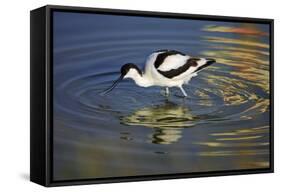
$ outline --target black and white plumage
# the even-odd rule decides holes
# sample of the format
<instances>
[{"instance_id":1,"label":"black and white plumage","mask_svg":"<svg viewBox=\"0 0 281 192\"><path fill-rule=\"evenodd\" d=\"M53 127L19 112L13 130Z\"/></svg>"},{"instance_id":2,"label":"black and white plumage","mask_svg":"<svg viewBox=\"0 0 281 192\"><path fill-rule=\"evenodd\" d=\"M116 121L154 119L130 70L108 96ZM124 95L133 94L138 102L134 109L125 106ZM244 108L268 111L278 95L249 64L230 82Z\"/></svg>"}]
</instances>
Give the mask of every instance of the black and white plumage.
<instances>
[{"instance_id":1,"label":"black and white plumage","mask_svg":"<svg viewBox=\"0 0 281 192\"><path fill-rule=\"evenodd\" d=\"M178 51L172 50L158 50L149 55L146 61L144 72L141 71L135 64L129 63L126 64L121 67L121 75L113 84L110 88L104 91L104 95L105 94L111 91L122 79L129 78L133 79L138 86L144 87L155 86L166 87L166 94L170 93L169 92L169 87L179 87L182 92L184 96L188 96L183 88L183 84L188 84L192 77L196 76L198 72L215 62L214 59L203 58L199 58L191 57Z\"/></svg>"}]
</instances>

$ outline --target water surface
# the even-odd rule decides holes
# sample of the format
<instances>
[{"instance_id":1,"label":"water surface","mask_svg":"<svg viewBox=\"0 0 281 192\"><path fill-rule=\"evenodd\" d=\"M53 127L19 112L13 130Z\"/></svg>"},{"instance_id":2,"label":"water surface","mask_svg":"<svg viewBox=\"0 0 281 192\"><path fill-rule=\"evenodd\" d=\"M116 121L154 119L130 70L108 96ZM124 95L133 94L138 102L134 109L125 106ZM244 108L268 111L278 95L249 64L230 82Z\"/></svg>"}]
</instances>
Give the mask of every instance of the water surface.
<instances>
[{"instance_id":1,"label":"water surface","mask_svg":"<svg viewBox=\"0 0 281 192\"><path fill-rule=\"evenodd\" d=\"M265 168L269 168L269 25L257 24L221 22L139 17L117 16L59 12L54 12L54 160L54 180L98 178L124 176L164 174ZM152 52L161 49L174 49L198 57L209 57L217 59L217 63L202 71L184 87L189 97L184 99L179 89L173 88L169 97L164 97L159 87L142 88L135 85L133 81L125 80L108 95L102 97L99 93L111 85L114 80L119 77L119 70L122 65L131 61L143 68L146 57Z\"/></svg>"}]
</instances>

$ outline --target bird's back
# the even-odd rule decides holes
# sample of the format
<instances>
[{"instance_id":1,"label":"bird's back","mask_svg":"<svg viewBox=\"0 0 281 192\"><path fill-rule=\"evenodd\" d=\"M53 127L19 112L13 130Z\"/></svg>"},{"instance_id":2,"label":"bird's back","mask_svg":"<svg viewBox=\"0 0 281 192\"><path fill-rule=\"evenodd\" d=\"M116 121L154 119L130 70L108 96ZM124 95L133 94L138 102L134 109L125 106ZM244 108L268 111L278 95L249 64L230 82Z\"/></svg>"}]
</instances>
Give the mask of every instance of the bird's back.
<instances>
[{"instance_id":1,"label":"bird's back","mask_svg":"<svg viewBox=\"0 0 281 192\"><path fill-rule=\"evenodd\" d=\"M174 86L181 84L186 83L193 77L197 75L197 73L207 66L214 62L214 60L207 59L203 58L199 58L191 57L178 51L172 50L160 50L152 53L147 59L145 69L145 73L147 77L151 79L158 85L162 85L166 84Z\"/></svg>"},{"instance_id":2,"label":"bird's back","mask_svg":"<svg viewBox=\"0 0 281 192\"><path fill-rule=\"evenodd\" d=\"M157 73L173 71L178 69L185 65L186 63L190 58L191 57L181 52L173 50L160 50L155 52L154 52L148 56L147 60L146 61L145 72L150 73L152 72Z\"/></svg>"}]
</instances>

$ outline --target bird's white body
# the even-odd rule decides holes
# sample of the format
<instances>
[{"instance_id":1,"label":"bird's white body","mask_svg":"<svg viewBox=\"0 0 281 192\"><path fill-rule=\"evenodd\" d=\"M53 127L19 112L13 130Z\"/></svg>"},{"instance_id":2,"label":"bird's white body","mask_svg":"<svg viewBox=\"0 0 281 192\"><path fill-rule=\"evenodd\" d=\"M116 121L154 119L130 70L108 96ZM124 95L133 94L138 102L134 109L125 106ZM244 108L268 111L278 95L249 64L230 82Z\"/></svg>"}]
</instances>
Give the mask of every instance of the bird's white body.
<instances>
[{"instance_id":1,"label":"bird's white body","mask_svg":"<svg viewBox=\"0 0 281 192\"><path fill-rule=\"evenodd\" d=\"M145 69L144 78L149 78L151 82L152 80L152 84L156 86L160 86L169 87L180 86L185 83L189 83L188 82L192 77L197 75L197 73L191 74L192 70L190 71L188 70L180 75L175 77L171 79L167 78L158 72L154 65L154 63L157 57L161 52L155 52L150 55L147 60L145 65ZM178 54L174 55L173 55L166 58L163 64L162 63L158 69L162 71L168 71L172 69L176 69L182 66L190 57L188 56L184 56Z\"/></svg>"},{"instance_id":2,"label":"bird's white body","mask_svg":"<svg viewBox=\"0 0 281 192\"><path fill-rule=\"evenodd\" d=\"M135 64L129 63L126 64L121 67L121 76L114 82L112 86L103 92L105 94L109 92L123 79L128 78L133 79L138 86L144 87L155 86L166 87L166 94L170 93L169 92L169 87L179 87L182 92L184 96L188 96L182 86L183 84L187 84L191 79L193 77L197 76L197 73L206 67L215 62L215 59L197 58L193 58L189 56L178 51L172 50L159 50L149 55L146 61L145 66L144 72L141 71Z\"/></svg>"},{"instance_id":3,"label":"bird's white body","mask_svg":"<svg viewBox=\"0 0 281 192\"><path fill-rule=\"evenodd\" d=\"M168 87L179 87L186 97L186 94L182 87L183 84L188 84L192 77L196 77L198 72L210 61L214 62L214 60L207 59L203 58L192 58L189 56L176 51L172 51L168 52L167 50L162 50L164 51L159 51L155 52L148 56L145 65L144 73L140 73L137 69L131 68L126 74L123 78L130 78L134 80L137 85L142 87L157 86L166 87L166 91L168 92Z\"/></svg>"}]
</instances>

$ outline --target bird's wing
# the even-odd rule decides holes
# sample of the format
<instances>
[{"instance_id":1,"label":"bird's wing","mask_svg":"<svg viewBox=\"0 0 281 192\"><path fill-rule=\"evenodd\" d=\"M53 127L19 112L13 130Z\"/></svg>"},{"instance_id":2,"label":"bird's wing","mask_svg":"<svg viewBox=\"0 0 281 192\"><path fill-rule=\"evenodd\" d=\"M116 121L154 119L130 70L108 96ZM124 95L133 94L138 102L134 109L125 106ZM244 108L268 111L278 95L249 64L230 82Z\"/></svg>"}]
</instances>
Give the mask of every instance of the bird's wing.
<instances>
[{"instance_id":1,"label":"bird's wing","mask_svg":"<svg viewBox=\"0 0 281 192\"><path fill-rule=\"evenodd\" d=\"M160 50L153 53L150 58L154 58L152 59L150 59L151 64L153 64L155 68L163 71L167 71L173 69L175 69L183 65L185 62L185 61L190 57L178 51L172 50Z\"/></svg>"},{"instance_id":2,"label":"bird's wing","mask_svg":"<svg viewBox=\"0 0 281 192\"><path fill-rule=\"evenodd\" d=\"M189 56L177 54L173 54L175 55L170 55L165 57L165 59L161 59L161 57L158 56L155 62L155 66L157 64L157 60L160 64L157 68L155 69L163 71L168 71L174 69L180 68L182 66L186 64L186 62L189 58ZM159 62L160 58L162 61L161 63Z\"/></svg>"},{"instance_id":3,"label":"bird's wing","mask_svg":"<svg viewBox=\"0 0 281 192\"><path fill-rule=\"evenodd\" d=\"M145 70L147 74L154 70L155 70L163 76L167 78L181 79L193 76L198 72L204 68L215 62L216 61L212 59L198 58L191 57L182 53L178 51L172 50L160 50L151 54L148 58L146 62L146 68Z\"/></svg>"},{"instance_id":4,"label":"bird's wing","mask_svg":"<svg viewBox=\"0 0 281 192\"><path fill-rule=\"evenodd\" d=\"M201 59L195 58L188 58L190 59L186 59L184 63L182 62L181 61L181 66L179 63L177 68L173 67L169 69L171 70L160 70L160 66L157 70L158 72L167 78L174 78L179 76L183 74L187 75L191 75L198 67L198 61Z\"/></svg>"}]
</instances>

